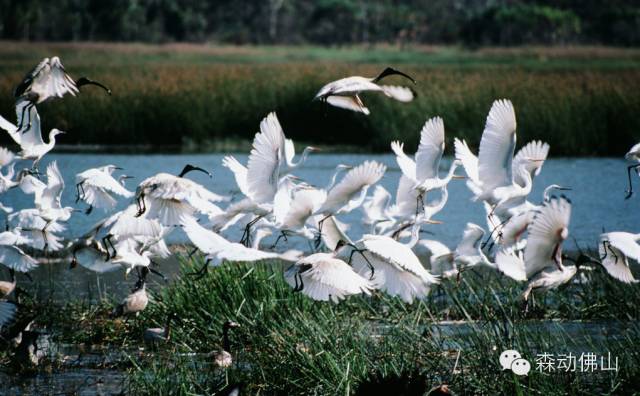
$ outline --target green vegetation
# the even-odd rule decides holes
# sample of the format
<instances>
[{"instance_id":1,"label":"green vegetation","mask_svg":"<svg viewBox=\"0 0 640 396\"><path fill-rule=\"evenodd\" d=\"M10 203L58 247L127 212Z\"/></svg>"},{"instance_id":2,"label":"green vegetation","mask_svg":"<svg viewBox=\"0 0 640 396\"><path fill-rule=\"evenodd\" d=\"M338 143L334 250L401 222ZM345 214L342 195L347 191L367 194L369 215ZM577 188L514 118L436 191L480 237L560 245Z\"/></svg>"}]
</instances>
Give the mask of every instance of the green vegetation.
<instances>
[{"instance_id":1,"label":"green vegetation","mask_svg":"<svg viewBox=\"0 0 640 396\"><path fill-rule=\"evenodd\" d=\"M403 1L377 0L364 1L354 0L245 0L241 2L226 0L203 2L183 0L124 0L105 2L86 0L0 0L0 38L28 40L85 40L161 42L182 41L242 44L290 44L311 43L328 45L354 43L454 43L496 45L595 43L614 45L638 45L640 41L640 8L634 0L617 0L604 3L596 0L469 0L456 1L440 0L407 0Z\"/></svg>"},{"instance_id":2,"label":"green vegetation","mask_svg":"<svg viewBox=\"0 0 640 396\"><path fill-rule=\"evenodd\" d=\"M60 144L151 145L157 149L201 150L229 149L231 142L249 142L257 130L260 119L271 111L276 110L287 135L299 141L350 149L387 151L390 140L401 138L411 147L417 143L421 126L428 117L439 115L444 118L449 140L456 136L466 138L472 146L478 143L487 113L493 100L504 97L512 99L518 112L519 142L542 138L551 144L553 155L621 155L638 139L640 128L640 95L636 87L640 85L640 51L602 48L556 48L486 49L470 52L450 47L417 47L405 50L392 47L336 49L313 47L217 47L182 45L166 46L90 44L81 45L5 43L0 48L0 113L10 119L13 114L12 89L27 71L44 56L60 55L70 73L77 77L86 74L111 86L114 93L111 97L89 86L81 96L39 105L45 132L54 127L67 131L60 139ZM373 112L369 117L326 106L311 100L319 88L328 81L352 74L375 75L387 64L394 65L416 77L418 98L410 104L397 103L379 95L365 95L364 100ZM0 144L9 144L8 136L3 135ZM389 83L406 83L402 80L389 79Z\"/></svg>"},{"instance_id":3,"label":"green vegetation","mask_svg":"<svg viewBox=\"0 0 640 396\"><path fill-rule=\"evenodd\" d=\"M163 325L168 312L176 312L183 320L175 327L171 342L152 353L133 353L130 358L127 394L215 394L228 383L242 383L247 394L373 394L371 389L409 395L421 394L435 385L446 383L458 394L630 394L638 391L639 351L637 347L640 292L636 286L618 283L599 269L585 273L585 281L536 297L536 304L526 316L522 310L521 285L491 273L466 272L460 282L448 281L435 288L428 299L409 305L380 293L367 297L352 297L337 305L312 301L284 283L280 262L266 262L256 265L229 263L213 269L201 280L185 276L154 294L153 302L139 318L126 322L108 319L108 305L94 307L73 303L56 312L49 323L57 340L68 343L105 344L135 351L141 343L142 331L145 327ZM536 354L543 353L593 352L619 358L619 371L538 373L535 369ZM242 325L230 334L235 364L225 372L215 367L208 353L221 348L222 324L227 320L234 320ZM533 370L528 377L517 377L501 370L498 361L499 352L510 348L518 350L531 362ZM182 263L183 274L201 267L202 259ZM441 321L465 321L457 325L435 325ZM568 332L567 322L580 329ZM462 354L456 367L458 351Z\"/></svg>"}]
</instances>

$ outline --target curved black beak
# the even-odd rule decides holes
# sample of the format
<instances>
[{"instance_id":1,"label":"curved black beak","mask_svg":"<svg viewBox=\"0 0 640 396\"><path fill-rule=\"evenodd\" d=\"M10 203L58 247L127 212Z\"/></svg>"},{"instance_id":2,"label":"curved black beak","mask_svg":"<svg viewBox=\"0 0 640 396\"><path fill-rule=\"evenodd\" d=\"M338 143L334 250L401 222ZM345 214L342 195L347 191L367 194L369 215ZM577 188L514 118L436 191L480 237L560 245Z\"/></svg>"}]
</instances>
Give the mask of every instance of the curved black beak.
<instances>
[{"instance_id":1,"label":"curved black beak","mask_svg":"<svg viewBox=\"0 0 640 396\"><path fill-rule=\"evenodd\" d=\"M96 81L90 79L86 77L80 77L75 83L77 87L80 87L84 85L95 85L105 90L108 95L111 95L112 93L111 89Z\"/></svg>"},{"instance_id":2,"label":"curved black beak","mask_svg":"<svg viewBox=\"0 0 640 396\"><path fill-rule=\"evenodd\" d=\"M178 176L178 177L182 177L188 173L192 171L198 171L202 172L206 174L210 177L213 177L212 173L209 172L202 168L194 166L190 164L187 164Z\"/></svg>"},{"instance_id":3,"label":"curved black beak","mask_svg":"<svg viewBox=\"0 0 640 396\"><path fill-rule=\"evenodd\" d=\"M391 75L399 75L404 77L408 79L414 84L416 84L416 81L410 76L402 72L397 70L390 67L387 67L386 69L375 78L373 80L374 83L377 83L384 78Z\"/></svg>"}]
</instances>

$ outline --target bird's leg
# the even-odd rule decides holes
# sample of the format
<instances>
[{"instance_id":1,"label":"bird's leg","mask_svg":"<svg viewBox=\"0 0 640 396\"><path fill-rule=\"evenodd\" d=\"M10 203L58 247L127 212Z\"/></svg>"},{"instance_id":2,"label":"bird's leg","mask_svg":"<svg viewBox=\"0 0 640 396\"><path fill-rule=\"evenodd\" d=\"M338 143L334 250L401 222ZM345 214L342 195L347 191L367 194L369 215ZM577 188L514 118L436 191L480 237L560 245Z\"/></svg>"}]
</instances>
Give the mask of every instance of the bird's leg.
<instances>
[{"instance_id":1,"label":"bird's leg","mask_svg":"<svg viewBox=\"0 0 640 396\"><path fill-rule=\"evenodd\" d=\"M80 188L82 184L82 182L76 184L76 196L75 203L77 204L80 200L81 199Z\"/></svg>"},{"instance_id":2,"label":"bird's leg","mask_svg":"<svg viewBox=\"0 0 640 396\"><path fill-rule=\"evenodd\" d=\"M91 214L93 209L93 206L91 205L89 205L87 209L86 209L84 213L87 215Z\"/></svg>"},{"instance_id":3,"label":"bird's leg","mask_svg":"<svg viewBox=\"0 0 640 396\"><path fill-rule=\"evenodd\" d=\"M206 259L204 266L195 272L192 272L186 275L192 276L195 276L195 279L198 280L202 279L208 272L209 263L212 260L208 259Z\"/></svg>"},{"instance_id":4,"label":"bird's leg","mask_svg":"<svg viewBox=\"0 0 640 396\"><path fill-rule=\"evenodd\" d=\"M114 235L109 234L107 238L107 240L111 246L111 247L113 251L111 257L111 258L115 258L117 254L117 251L115 245L113 244L112 237Z\"/></svg>"},{"instance_id":5,"label":"bird's leg","mask_svg":"<svg viewBox=\"0 0 640 396\"><path fill-rule=\"evenodd\" d=\"M632 165L627 167L628 179L629 188L630 189L626 190L627 194L625 198L625 199L629 199L633 194L632 184L631 171L632 169L636 170L640 167L640 163L636 165Z\"/></svg>"},{"instance_id":6,"label":"bird's leg","mask_svg":"<svg viewBox=\"0 0 640 396\"><path fill-rule=\"evenodd\" d=\"M192 259L192 257L198 250L198 248L196 247L188 254L188 258L191 259Z\"/></svg>"},{"instance_id":7,"label":"bird's leg","mask_svg":"<svg viewBox=\"0 0 640 396\"><path fill-rule=\"evenodd\" d=\"M168 278L164 275L158 271L153 268L149 267L149 271L154 274L162 278L166 284L168 282ZM157 262L151 261L151 265L152 264L157 266L159 264L155 263Z\"/></svg>"},{"instance_id":8,"label":"bird's leg","mask_svg":"<svg viewBox=\"0 0 640 396\"><path fill-rule=\"evenodd\" d=\"M110 254L108 242L107 242L109 235L108 235L102 238L102 244L106 252L105 255L105 260L103 261L107 261L111 258L111 254Z\"/></svg>"},{"instance_id":9,"label":"bird's leg","mask_svg":"<svg viewBox=\"0 0 640 396\"><path fill-rule=\"evenodd\" d=\"M45 225L41 230L45 244L44 242L43 252L44 251L46 252L48 248L48 241L47 228L49 225L51 221L47 221L45 224Z\"/></svg>"},{"instance_id":10,"label":"bird's leg","mask_svg":"<svg viewBox=\"0 0 640 396\"><path fill-rule=\"evenodd\" d=\"M600 258L601 261L605 260L608 255L607 241L602 241L603 251L604 249L604 255L601 257Z\"/></svg>"},{"instance_id":11,"label":"bird's leg","mask_svg":"<svg viewBox=\"0 0 640 396\"><path fill-rule=\"evenodd\" d=\"M254 219L249 222L245 227L243 235L241 241L240 239L240 243L246 245L244 246L249 247L251 243L251 227L257 223L257 222L264 216L260 215Z\"/></svg>"},{"instance_id":12,"label":"bird's leg","mask_svg":"<svg viewBox=\"0 0 640 396\"><path fill-rule=\"evenodd\" d=\"M375 270L373 266L369 260L364 253L366 252L366 249L358 249L355 245L351 244L349 244L353 249L350 254L348 264L351 265L351 263L353 256L356 252L360 254L364 259L371 272L370 279L374 279L373 278L375 274Z\"/></svg>"},{"instance_id":13,"label":"bird's leg","mask_svg":"<svg viewBox=\"0 0 640 396\"><path fill-rule=\"evenodd\" d=\"M141 193L136 200L136 203L138 207L138 211L135 217L139 217L146 212L146 206L144 198L144 193Z\"/></svg>"},{"instance_id":14,"label":"bird's leg","mask_svg":"<svg viewBox=\"0 0 640 396\"><path fill-rule=\"evenodd\" d=\"M31 102L28 103L30 104L28 104L22 108L19 124L16 131L18 132L23 131L25 110L27 114L28 126L25 130L25 133L31 126L31 118L30 116L31 112L31 108L35 105Z\"/></svg>"},{"instance_id":15,"label":"bird's leg","mask_svg":"<svg viewBox=\"0 0 640 396\"><path fill-rule=\"evenodd\" d=\"M328 215L326 216L318 222L318 234L315 240L315 249L317 250L320 246L322 242L322 228L324 221L330 217L332 215Z\"/></svg>"},{"instance_id":16,"label":"bird's leg","mask_svg":"<svg viewBox=\"0 0 640 396\"><path fill-rule=\"evenodd\" d=\"M294 277L295 283L294 292L299 292L303 290L304 286L301 274L298 272L296 272L296 274Z\"/></svg>"},{"instance_id":17,"label":"bird's leg","mask_svg":"<svg viewBox=\"0 0 640 396\"><path fill-rule=\"evenodd\" d=\"M283 231L281 231L280 235L279 235L274 243L270 246L270 250L276 249L275 248L280 240L280 239L284 238L286 242L287 241L287 237L285 232Z\"/></svg>"}]
</instances>

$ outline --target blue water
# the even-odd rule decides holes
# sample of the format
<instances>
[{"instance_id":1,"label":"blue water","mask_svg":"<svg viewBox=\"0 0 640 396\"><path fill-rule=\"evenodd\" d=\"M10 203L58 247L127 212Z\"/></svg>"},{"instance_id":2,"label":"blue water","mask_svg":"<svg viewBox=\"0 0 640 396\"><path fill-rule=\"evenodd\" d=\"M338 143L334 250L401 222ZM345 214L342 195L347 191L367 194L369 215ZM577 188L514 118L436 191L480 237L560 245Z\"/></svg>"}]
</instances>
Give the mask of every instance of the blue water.
<instances>
[{"instance_id":1,"label":"blue water","mask_svg":"<svg viewBox=\"0 0 640 396\"><path fill-rule=\"evenodd\" d=\"M571 159L559 158L546 161L541 173L534 181L534 186L530 199L534 202L540 202L544 187L553 183L573 188L565 194L573 201L570 232L583 247L596 245L598 236L604 227L607 231L620 230L640 232L640 179L636 180L638 194L628 200L624 200L626 185L626 168L623 159L598 158L587 158ZM126 174L135 176L126 187L133 191L136 185L145 178L159 172L177 173L188 163L211 170L215 176L211 179L199 172L190 173L188 177L202 184L216 193L239 196L232 173L221 165L223 154L172 155L58 154L47 155L39 167L43 172L50 161L56 160L67 184L62 199L64 206L74 206L75 192L74 175L88 168L110 164L121 166ZM456 244L466 223L471 221L487 228L482 204L471 201L471 195L463 180L453 180L449 186L449 199L447 205L435 218L445 224L424 227L435 234L427 236L451 246ZM312 154L303 168L294 173L309 183L322 187L326 185L336 165L340 163L355 165L367 160L376 160L386 164L389 168L381 182L394 196L400 173L393 155L351 154ZM78 212L70 219L65 236L70 237L81 235L93 224L106 215L105 211L95 210L90 216ZM15 189L2 196L2 203L17 209L33 207L32 198ZM365 232L359 221L362 212L358 210L339 218L351 224L349 234L353 239ZM442 175L447 170L451 159L442 162ZM244 164L247 160L247 153L235 155ZM128 202L119 202L119 207L124 207ZM573 249L573 242L569 241L568 249ZM465 174L460 167L456 173ZM181 237L175 234L174 242ZM80 202L79 208L87 207Z\"/></svg>"}]
</instances>

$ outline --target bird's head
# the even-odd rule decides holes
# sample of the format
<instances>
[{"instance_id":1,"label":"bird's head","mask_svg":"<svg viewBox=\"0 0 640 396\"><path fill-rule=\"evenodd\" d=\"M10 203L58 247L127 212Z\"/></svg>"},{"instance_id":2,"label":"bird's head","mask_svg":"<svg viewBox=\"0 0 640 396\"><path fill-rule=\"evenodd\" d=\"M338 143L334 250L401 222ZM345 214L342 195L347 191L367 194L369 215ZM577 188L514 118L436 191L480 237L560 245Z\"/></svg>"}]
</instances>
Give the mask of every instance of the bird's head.
<instances>
[{"instance_id":1,"label":"bird's head","mask_svg":"<svg viewBox=\"0 0 640 396\"><path fill-rule=\"evenodd\" d=\"M188 173L192 171L199 171L205 173L210 177L214 176L209 172L202 168L188 164L183 168L183 169L178 176L179 177L183 177Z\"/></svg>"},{"instance_id":2,"label":"bird's head","mask_svg":"<svg viewBox=\"0 0 640 396\"><path fill-rule=\"evenodd\" d=\"M223 324L223 327L224 329L237 328L241 327L241 325L234 321L228 320Z\"/></svg>"},{"instance_id":3,"label":"bird's head","mask_svg":"<svg viewBox=\"0 0 640 396\"><path fill-rule=\"evenodd\" d=\"M53 138L59 135L61 135L67 133L58 129L55 128L50 131L50 138Z\"/></svg>"}]
</instances>

